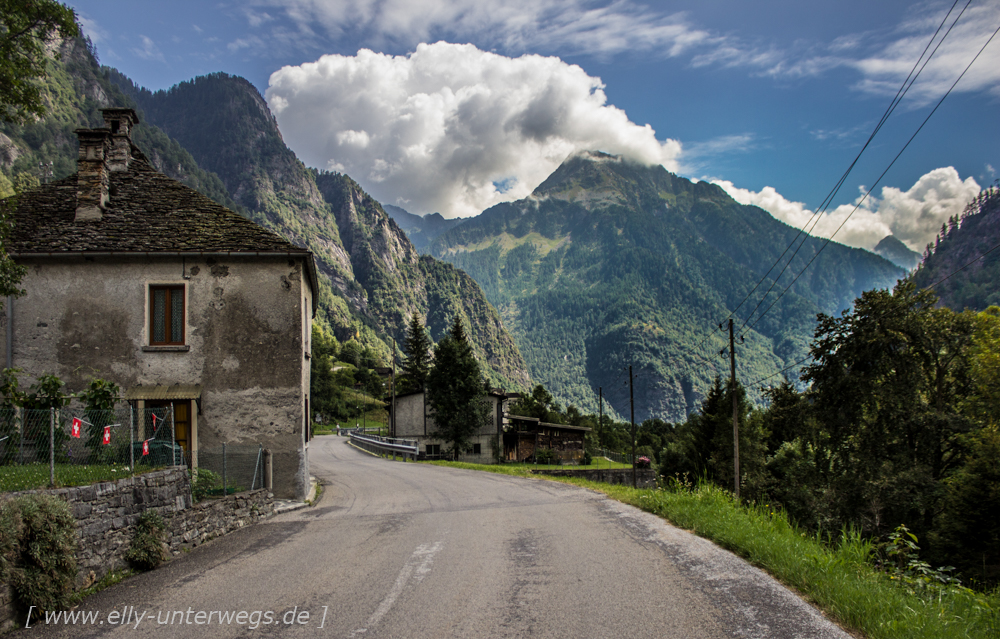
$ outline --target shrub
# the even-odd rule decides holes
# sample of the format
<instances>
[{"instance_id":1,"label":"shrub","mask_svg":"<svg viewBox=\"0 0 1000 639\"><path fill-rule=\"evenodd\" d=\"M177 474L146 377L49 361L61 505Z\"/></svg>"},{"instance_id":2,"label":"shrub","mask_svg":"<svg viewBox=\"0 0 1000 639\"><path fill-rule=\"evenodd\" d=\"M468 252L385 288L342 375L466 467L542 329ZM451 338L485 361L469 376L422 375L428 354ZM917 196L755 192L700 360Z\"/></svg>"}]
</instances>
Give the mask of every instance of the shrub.
<instances>
[{"instance_id":1,"label":"shrub","mask_svg":"<svg viewBox=\"0 0 1000 639\"><path fill-rule=\"evenodd\" d=\"M651 467L651 461L649 457L645 456L639 456L636 460L635 464L636 468L646 469Z\"/></svg>"},{"instance_id":2,"label":"shrub","mask_svg":"<svg viewBox=\"0 0 1000 639\"><path fill-rule=\"evenodd\" d=\"M553 464L556 456L553 450L545 448L540 448L535 451L535 457L538 464Z\"/></svg>"},{"instance_id":3,"label":"shrub","mask_svg":"<svg viewBox=\"0 0 1000 639\"><path fill-rule=\"evenodd\" d=\"M189 471L191 479L192 495L193 501L197 502L202 500L214 493L221 490L221 477L217 474L209 470L197 468Z\"/></svg>"},{"instance_id":4,"label":"shrub","mask_svg":"<svg viewBox=\"0 0 1000 639\"><path fill-rule=\"evenodd\" d=\"M16 501L11 499L0 499L0 582L7 583L10 578L10 572L17 555L19 537L23 528L23 522L20 515L20 510Z\"/></svg>"},{"instance_id":5,"label":"shrub","mask_svg":"<svg viewBox=\"0 0 1000 639\"><path fill-rule=\"evenodd\" d=\"M592 455L589 451L585 450L582 458L580 464L587 466L591 465L593 460Z\"/></svg>"},{"instance_id":6,"label":"shrub","mask_svg":"<svg viewBox=\"0 0 1000 639\"><path fill-rule=\"evenodd\" d=\"M23 606L34 606L44 611L64 609L69 605L77 570L75 557L78 544L74 518L67 503L51 495L38 494L19 497L15 501L15 506L19 512L20 524L16 540L16 549L11 552L13 561L7 562L5 569L19 603Z\"/></svg>"},{"instance_id":7,"label":"shrub","mask_svg":"<svg viewBox=\"0 0 1000 639\"><path fill-rule=\"evenodd\" d=\"M166 534L166 527L162 518L155 511L147 510L138 519L135 531L124 557L135 568L141 570L152 570L169 558L169 552L165 542Z\"/></svg>"}]
</instances>

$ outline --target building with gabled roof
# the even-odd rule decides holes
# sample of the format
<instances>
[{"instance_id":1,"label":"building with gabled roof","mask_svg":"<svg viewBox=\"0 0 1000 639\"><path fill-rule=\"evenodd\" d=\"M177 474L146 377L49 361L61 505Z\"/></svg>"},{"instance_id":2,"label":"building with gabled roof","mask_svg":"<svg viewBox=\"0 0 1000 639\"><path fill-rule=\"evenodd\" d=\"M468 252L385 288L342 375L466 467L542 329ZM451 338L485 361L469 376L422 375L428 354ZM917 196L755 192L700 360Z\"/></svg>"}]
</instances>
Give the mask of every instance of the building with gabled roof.
<instances>
[{"instance_id":1,"label":"building with gabled roof","mask_svg":"<svg viewBox=\"0 0 1000 639\"><path fill-rule=\"evenodd\" d=\"M2 336L7 367L18 367L31 378L47 373L61 377L71 392L81 390L93 376L116 382L138 409L170 405L177 420L176 439L197 465L197 450L223 443L259 443L271 452L274 495L302 499L308 490L309 363L311 324L318 295L313 254L155 170L130 139L132 130L140 121L132 109L104 109L105 128L77 130L80 148L77 173L21 194L15 211L13 232L7 243L8 254L28 269L22 284L25 296L6 300Z\"/></svg>"}]
</instances>

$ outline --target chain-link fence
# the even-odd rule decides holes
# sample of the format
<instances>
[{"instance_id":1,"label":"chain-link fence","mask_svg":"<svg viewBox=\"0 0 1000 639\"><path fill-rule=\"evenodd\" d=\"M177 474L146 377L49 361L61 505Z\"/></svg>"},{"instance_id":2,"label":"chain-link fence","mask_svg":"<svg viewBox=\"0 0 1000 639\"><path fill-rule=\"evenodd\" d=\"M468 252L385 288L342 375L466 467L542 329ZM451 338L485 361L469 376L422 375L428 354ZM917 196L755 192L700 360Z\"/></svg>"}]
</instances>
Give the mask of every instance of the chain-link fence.
<instances>
[{"instance_id":1,"label":"chain-link fence","mask_svg":"<svg viewBox=\"0 0 1000 639\"><path fill-rule=\"evenodd\" d=\"M169 407L138 410L128 406L112 410L92 410L68 408L35 410L18 408L0 409L0 491L24 490L51 485L76 485L116 479L154 468L184 463L183 450L175 443L173 415Z\"/></svg>"},{"instance_id":2,"label":"chain-link fence","mask_svg":"<svg viewBox=\"0 0 1000 639\"><path fill-rule=\"evenodd\" d=\"M265 451L261 444L222 444L218 446L198 448L196 466L191 453L187 453L187 466L194 468L192 490L196 501L206 497L236 493L265 487Z\"/></svg>"},{"instance_id":3,"label":"chain-link fence","mask_svg":"<svg viewBox=\"0 0 1000 639\"><path fill-rule=\"evenodd\" d=\"M594 450L594 456L598 457L602 457L614 462L618 463L631 465L633 463L631 454L625 453L619 453L600 448Z\"/></svg>"}]
</instances>

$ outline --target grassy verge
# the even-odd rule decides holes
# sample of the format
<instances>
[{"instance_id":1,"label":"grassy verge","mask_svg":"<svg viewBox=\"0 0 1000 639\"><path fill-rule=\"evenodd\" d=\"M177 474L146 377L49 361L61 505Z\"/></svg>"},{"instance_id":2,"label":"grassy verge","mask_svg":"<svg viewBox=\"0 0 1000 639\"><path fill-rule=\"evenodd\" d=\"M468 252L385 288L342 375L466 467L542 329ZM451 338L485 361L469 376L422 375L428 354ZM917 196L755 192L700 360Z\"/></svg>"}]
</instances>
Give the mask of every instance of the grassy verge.
<instances>
[{"instance_id":1,"label":"grassy verge","mask_svg":"<svg viewBox=\"0 0 1000 639\"><path fill-rule=\"evenodd\" d=\"M56 464L54 469L56 487L82 486L104 481L112 481L131 476L132 472L127 465L88 465ZM10 492L49 487L50 472L48 464L37 463L20 465L0 466L0 491ZM136 475L158 469L153 467L136 466Z\"/></svg>"},{"instance_id":2,"label":"grassy verge","mask_svg":"<svg viewBox=\"0 0 1000 639\"><path fill-rule=\"evenodd\" d=\"M872 639L1000 637L1000 592L976 593L963 588L947 587L915 589L910 585L901 584L871 566L872 545L857 535L848 533L825 541L801 531L790 523L784 513L775 511L767 505L741 506L725 491L710 485L672 491L657 489L635 489L572 478L550 478L603 492L612 498L660 516L737 554L792 587L848 629L860 631ZM430 463L528 477L528 469L445 462Z\"/></svg>"}]
</instances>

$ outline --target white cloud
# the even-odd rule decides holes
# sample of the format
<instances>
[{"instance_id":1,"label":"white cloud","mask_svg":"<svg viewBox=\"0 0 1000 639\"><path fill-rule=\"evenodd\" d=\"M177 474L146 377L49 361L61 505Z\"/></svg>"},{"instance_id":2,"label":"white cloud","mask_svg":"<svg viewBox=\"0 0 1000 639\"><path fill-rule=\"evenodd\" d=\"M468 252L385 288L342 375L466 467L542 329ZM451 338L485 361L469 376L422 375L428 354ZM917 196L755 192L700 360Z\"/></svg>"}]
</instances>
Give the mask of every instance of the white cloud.
<instances>
[{"instance_id":1,"label":"white cloud","mask_svg":"<svg viewBox=\"0 0 1000 639\"><path fill-rule=\"evenodd\" d=\"M941 97L989 39L1000 22L1000 2L993 1L968 7L913 86L909 95L916 105L925 104ZM856 86L859 90L885 95L894 95L920 55L934 31L944 17L944 10L924 13L918 12L898 27L899 37L875 53L844 63L859 70L865 76ZM955 91L989 91L1000 94L1000 44L995 37L958 84ZM951 25L958 12L948 18L947 25Z\"/></svg>"},{"instance_id":2,"label":"white cloud","mask_svg":"<svg viewBox=\"0 0 1000 639\"><path fill-rule=\"evenodd\" d=\"M511 58L483 51L474 46L440 42L420 45L409 56L391 56L361 49L356 56L326 55L315 62L282 69L272 74L266 96L287 144L309 165L346 172L363 183L379 201L392 202L408 197L414 213L440 212L446 217L475 215L497 202L525 197L571 153L595 149L676 171L681 144L673 140L659 141L651 127L633 124L623 111L607 104L601 81L557 58L533 55Z\"/></svg>"},{"instance_id":3,"label":"white cloud","mask_svg":"<svg viewBox=\"0 0 1000 639\"><path fill-rule=\"evenodd\" d=\"M135 55L143 59L165 62L165 59L163 54L152 39L144 35L139 35L143 46L140 48L133 48L132 51Z\"/></svg>"},{"instance_id":4,"label":"white cloud","mask_svg":"<svg viewBox=\"0 0 1000 639\"><path fill-rule=\"evenodd\" d=\"M942 167L924 174L907 192L894 187L883 187L879 198L870 197L851 215L861 196L851 205L842 205L824 213L810 234L820 237L830 237L843 222L843 227L833 239L841 243L870 250L884 237L891 234L915 251L922 252L949 217L961 214L969 200L980 192L980 187L972 177L962 180L954 167ZM813 211L807 209L803 203L787 200L772 187L768 186L757 192L735 187L730 181L712 180L740 203L756 205L793 227L803 228L813 216Z\"/></svg>"},{"instance_id":5,"label":"white cloud","mask_svg":"<svg viewBox=\"0 0 1000 639\"><path fill-rule=\"evenodd\" d=\"M254 4L283 9L303 33L314 34L317 27L336 39L348 34L364 34L377 40L388 40L407 47L440 39L467 41L472 38L483 47L497 47L507 50L537 50L598 53L606 54L638 50L658 50L669 56L674 56L719 37L689 25L681 14L665 14L630 0L595 1L591 0L506 0L502 2L484 2L478 0L281 0L257 0Z\"/></svg>"}]
</instances>

